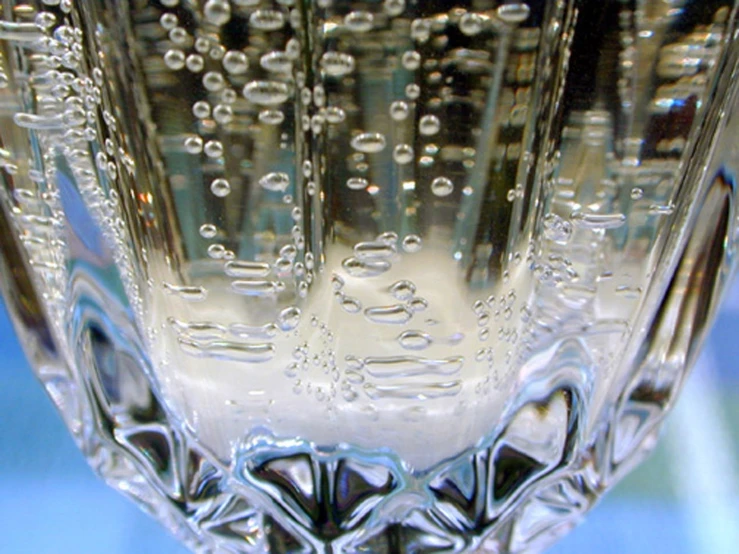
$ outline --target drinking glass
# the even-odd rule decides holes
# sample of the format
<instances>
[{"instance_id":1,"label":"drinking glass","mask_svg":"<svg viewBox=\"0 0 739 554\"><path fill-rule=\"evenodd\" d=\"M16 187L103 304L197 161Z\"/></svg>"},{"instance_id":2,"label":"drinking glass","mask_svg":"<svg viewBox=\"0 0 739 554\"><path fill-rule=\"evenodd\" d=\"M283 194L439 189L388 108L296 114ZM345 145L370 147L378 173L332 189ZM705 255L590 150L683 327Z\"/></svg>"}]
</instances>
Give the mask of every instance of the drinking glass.
<instances>
[{"instance_id":1,"label":"drinking glass","mask_svg":"<svg viewBox=\"0 0 739 554\"><path fill-rule=\"evenodd\" d=\"M735 175L739 161L737 6L730 0L184 0L4 0L0 25L0 257L3 295L32 366L94 470L156 518L192 550L204 552L347 553L536 552L573 526L599 497L647 454L696 354L733 270L736 244Z\"/></svg>"}]
</instances>

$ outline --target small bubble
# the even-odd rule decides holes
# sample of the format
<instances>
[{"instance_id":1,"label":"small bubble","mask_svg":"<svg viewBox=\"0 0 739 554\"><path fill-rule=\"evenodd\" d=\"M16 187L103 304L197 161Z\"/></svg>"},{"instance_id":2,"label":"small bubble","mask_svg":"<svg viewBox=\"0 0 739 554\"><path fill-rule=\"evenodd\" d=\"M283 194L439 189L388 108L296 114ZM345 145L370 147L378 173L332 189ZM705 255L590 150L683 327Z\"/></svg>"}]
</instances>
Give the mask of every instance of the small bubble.
<instances>
[{"instance_id":1,"label":"small bubble","mask_svg":"<svg viewBox=\"0 0 739 554\"><path fill-rule=\"evenodd\" d=\"M198 54L189 54L186 59L186 66L189 71L196 73L202 71L204 67L204 60L202 56Z\"/></svg>"},{"instance_id":2,"label":"small bubble","mask_svg":"<svg viewBox=\"0 0 739 554\"><path fill-rule=\"evenodd\" d=\"M366 32L372 29L374 17L370 12L360 10L356 10L347 14L344 18L344 23L346 27L355 32Z\"/></svg>"},{"instance_id":3,"label":"small bubble","mask_svg":"<svg viewBox=\"0 0 739 554\"><path fill-rule=\"evenodd\" d=\"M409 83L405 88L405 93L407 98L413 100L417 99L420 95L421 90L419 86L415 83Z\"/></svg>"},{"instance_id":4,"label":"small bubble","mask_svg":"<svg viewBox=\"0 0 739 554\"><path fill-rule=\"evenodd\" d=\"M449 195L454 191L454 186L451 180L445 177L441 176L434 179L431 184L431 189L432 193L438 197L444 197Z\"/></svg>"},{"instance_id":5,"label":"small bubble","mask_svg":"<svg viewBox=\"0 0 739 554\"><path fill-rule=\"evenodd\" d=\"M351 177L347 179L346 184L347 187L352 190L361 190L366 188L369 184L368 180L362 177Z\"/></svg>"},{"instance_id":6,"label":"small bubble","mask_svg":"<svg viewBox=\"0 0 739 554\"><path fill-rule=\"evenodd\" d=\"M402 280L396 282L390 286L389 290L393 297L399 300L408 300L412 298L416 291L416 286L410 281L406 280Z\"/></svg>"},{"instance_id":7,"label":"small bubble","mask_svg":"<svg viewBox=\"0 0 739 554\"><path fill-rule=\"evenodd\" d=\"M293 66L293 62L290 56L285 52L275 50L264 54L260 59L260 66L265 70L277 73L283 73L287 74L292 72Z\"/></svg>"},{"instance_id":8,"label":"small bubble","mask_svg":"<svg viewBox=\"0 0 739 554\"><path fill-rule=\"evenodd\" d=\"M431 31L431 22L428 20L419 18L412 21L411 26L411 38L421 43L425 42L429 39Z\"/></svg>"},{"instance_id":9,"label":"small bubble","mask_svg":"<svg viewBox=\"0 0 739 554\"><path fill-rule=\"evenodd\" d=\"M384 0L383 5L383 9L389 16L394 17L402 14L405 9L406 5L406 0Z\"/></svg>"},{"instance_id":10,"label":"small bubble","mask_svg":"<svg viewBox=\"0 0 739 554\"><path fill-rule=\"evenodd\" d=\"M410 253L414 253L420 251L422 247L422 239L418 235L410 234L405 236L402 242L402 247L405 252Z\"/></svg>"},{"instance_id":11,"label":"small bubble","mask_svg":"<svg viewBox=\"0 0 739 554\"><path fill-rule=\"evenodd\" d=\"M403 101L394 101L390 106L389 112L392 119L396 121L400 121L405 120L408 116L410 111L409 107L407 103Z\"/></svg>"},{"instance_id":12,"label":"small bubble","mask_svg":"<svg viewBox=\"0 0 739 554\"><path fill-rule=\"evenodd\" d=\"M244 86L243 90L243 94L246 99L256 104L269 105L277 105L285 102L289 97L289 91L288 87L285 83L277 81L251 81Z\"/></svg>"},{"instance_id":13,"label":"small bubble","mask_svg":"<svg viewBox=\"0 0 739 554\"><path fill-rule=\"evenodd\" d=\"M180 45L185 44L188 40L188 36L187 32L184 28L180 27L175 27L170 30L168 34L169 39L174 43Z\"/></svg>"},{"instance_id":14,"label":"small bubble","mask_svg":"<svg viewBox=\"0 0 739 554\"><path fill-rule=\"evenodd\" d=\"M365 133L360 133L352 138L350 144L356 151L367 153L376 153L382 151L386 145L386 140L384 134L378 133L367 132Z\"/></svg>"},{"instance_id":15,"label":"small bubble","mask_svg":"<svg viewBox=\"0 0 739 554\"><path fill-rule=\"evenodd\" d=\"M462 33L468 36L473 36L478 34L483 30L486 18L477 13L469 12L462 15L459 22L459 28Z\"/></svg>"},{"instance_id":16,"label":"small bubble","mask_svg":"<svg viewBox=\"0 0 739 554\"><path fill-rule=\"evenodd\" d=\"M242 74L246 72L248 68L248 58L244 52L236 50L229 50L224 54L222 61L223 66L226 71L231 74L236 75Z\"/></svg>"},{"instance_id":17,"label":"small bubble","mask_svg":"<svg viewBox=\"0 0 739 554\"><path fill-rule=\"evenodd\" d=\"M637 200L641 199L644 195L644 190L638 187L634 187L633 189L632 187L630 194L630 198L633 200Z\"/></svg>"},{"instance_id":18,"label":"small bubble","mask_svg":"<svg viewBox=\"0 0 739 554\"><path fill-rule=\"evenodd\" d=\"M204 119L209 117L211 113L211 108L209 103L201 100L194 103L192 109L193 115L199 119Z\"/></svg>"},{"instance_id":19,"label":"small bubble","mask_svg":"<svg viewBox=\"0 0 739 554\"><path fill-rule=\"evenodd\" d=\"M259 179L259 185L266 190L271 191L277 191L284 192L290 184L290 177L285 172L271 172Z\"/></svg>"},{"instance_id":20,"label":"small bubble","mask_svg":"<svg viewBox=\"0 0 739 554\"><path fill-rule=\"evenodd\" d=\"M348 296L342 296L340 302L341 307L345 312L353 314L359 313L362 309L362 305L360 301L354 297Z\"/></svg>"},{"instance_id":21,"label":"small bubble","mask_svg":"<svg viewBox=\"0 0 739 554\"><path fill-rule=\"evenodd\" d=\"M214 92L221 90L225 85L225 80L222 74L218 72L212 71L208 71L203 77L202 82L207 91Z\"/></svg>"},{"instance_id":22,"label":"small bubble","mask_svg":"<svg viewBox=\"0 0 739 554\"><path fill-rule=\"evenodd\" d=\"M211 140L206 142L204 146L204 151L206 155L211 158L217 158L222 156L224 152L223 146L221 142L216 140Z\"/></svg>"},{"instance_id":23,"label":"small bubble","mask_svg":"<svg viewBox=\"0 0 739 554\"><path fill-rule=\"evenodd\" d=\"M410 71L416 70L420 67L421 61L421 55L416 51L410 50L403 53L401 57L401 62L404 68Z\"/></svg>"},{"instance_id":24,"label":"small bubble","mask_svg":"<svg viewBox=\"0 0 739 554\"><path fill-rule=\"evenodd\" d=\"M496 13L498 18L505 23L514 24L518 24L524 22L530 16L530 9L527 4L520 2L515 2L513 3L508 3L498 6Z\"/></svg>"},{"instance_id":25,"label":"small bubble","mask_svg":"<svg viewBox=\"0 0 739 554\"><path fill-rule=\"evenodd\" d=\"M393 158L397 164L403 165L410 163L413 159L414 155L414 151L411 145L405 144L398 144L393 151Z\"/></svg>"},{"instance_id":26,"label":"small bubble","mask_svg":"<svg viewBox=\"0 0 739 554\"><path fill-rule=\"evenodd\" d=\"M214 259L222 259L225 253L225 247L221 244L212 244L208 247L207 252L208 256Z\"/></svg>"},{"instance_id":27,"label":"small bubble","mask_svg":"<svg viewBox=\"0 0 739 554\"><path fill-rule=\"evenodd\" d=\"M334 76L343 76L352 72L355 67L355 60L353 56L342 52L330 51L324 53L320 60L320 65L322 69L327 75Z\"/></svg>"},{"instance_id":28,"label":"small bubble","mask_svg":"<svg viewBox=\"0 0 739 554\"><path fill-rule=\"evenodd\" d=\"M202 152L203 148L203 139L199 136L192 136L185 139L184 145L187 152L191 154L198 154Z\"/></svg>"},{"instance_id":29,"label":"small bubble","mask_svg":"<svg viewBox=\"0 0 739 554\"><path fill-rule=\"evenodd\" d=\"M169 49L164 55L164 62L167 67L173 70L177 70L182 69L185 65L185 56L182 50L176 49Z\"/></svg>"},{"instance_id":30,"label":"small bubble","mask_svg":"<svg viewBox=\"0 0 739 554\"><path fill-rule=\"evenodd\" d=\"M210 189L213 194L218 197L224 197L231 193L231 188L230 184L226 179L222 178L218 178L211 181Z\"/></svg>"},{"instance_id":31,"label":"small bubble","mask_svg":"<svg viewBox=\"0 0 739 554\"><path fill-rule=\"evenodd\" d=\"M265 109L260 112L258 117L260 122L269 125L279 125L284 121L285 117L283 112L279 110Z\"/></svg>"},{"instance_id":32,"label":"small bubble","mask_svg":"<svg viewBox=\"0 0 739 554\"><path fill-rule=\"evenodd\" d=\"M228 0L208 0L205 4L203 11L206 20L215 25L223 25L231 19L231 8Z\"/></svg>"},{"instance_id":33,"label":"small bubble","mask_svg":"<svg viewBox=\"0 0 739 554\"><path fill-rule=\"evenodd\" d=\"M225 104L219 104L214 108L213 112L213 116L215 120L219 123L224 125L230 123L233 119L233 109L229 105Z\"/></svg>"},{"instance_id":34,"label":"small bubble","mask_svg":"<svg viewBox=\"0 0 739 554\"><path fill-rule=\"evenodd\" d=\"M274 31L283 27L285 22L282 12L269 9L259 9L252 13L249 19L249 25L254 28L264 31Z\"/></svg>"},{"instance_id":35,"label":"small bubble","mask_svg":"<svg viewBox=\"0 0 739 554\"><path fill-rule=\"evenodd\" d=\"M327 121L332 124L337 124L342 122L345 120L346 116L345 112L342 108L334 106L326 107L326 114L325 116Z\"/></svg>"},{"instance_id":36,"label":"small bubble","mask_svg":"<svg viewBox=\"0 0 739 554\"><path fill-rule=\"evenodd\" d=\"M429 136L434 135L438 133L441 127L440 121L437 116L433 115L425 115L420 118L419 123L419 131L422 135Z\"/></svg>"},{"instance_id":37,"label":"small bubble","mask_svg":"<svg viewBox=\"0 0 739 554\"><path fill-rule=\"evenodd\" d=\"M210 239L214 238L217 234L217 227L213 224L208 223L200 226L199 233L202 237L206 239Z\"/></svg>"}]
</instances>

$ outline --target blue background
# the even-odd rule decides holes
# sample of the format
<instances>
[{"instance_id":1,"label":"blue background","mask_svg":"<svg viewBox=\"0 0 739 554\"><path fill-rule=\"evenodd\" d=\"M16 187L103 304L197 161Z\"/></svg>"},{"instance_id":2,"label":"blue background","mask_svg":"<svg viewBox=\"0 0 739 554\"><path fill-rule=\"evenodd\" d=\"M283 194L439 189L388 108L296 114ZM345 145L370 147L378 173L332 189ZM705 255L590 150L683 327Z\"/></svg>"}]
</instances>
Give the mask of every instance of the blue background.
<instances>
[{"instance_id":1,"label":"blue background","mask_svg":"<svg viewBox=\"0 0 739 554\"><path fill-rule=\"evenodd\" d=\"M739 287L735 286L730 292L710 338L676 409L670 417L657 452L604 499L580 526L552 550L556 554L614 553L623 554L733 554L739 551L739 461L739 374L735 362L739 357ZM109 554L181 553L185 552L166 532L120 495L109 489L91 473L49 400L27 365L3 307L0 303L0 343L3 356L0 375L0 553Z\"/></svg>"}]
</instances>

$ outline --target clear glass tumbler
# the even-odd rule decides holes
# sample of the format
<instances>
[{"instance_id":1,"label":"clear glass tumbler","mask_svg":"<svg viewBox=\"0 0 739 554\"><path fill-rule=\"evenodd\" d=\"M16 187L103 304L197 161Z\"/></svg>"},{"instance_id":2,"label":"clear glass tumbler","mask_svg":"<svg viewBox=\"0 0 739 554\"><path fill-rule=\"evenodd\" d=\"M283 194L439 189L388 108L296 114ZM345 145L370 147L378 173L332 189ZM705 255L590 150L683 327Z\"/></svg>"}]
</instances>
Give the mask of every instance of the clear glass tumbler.
<instances>
[{"instance_id":1,"label":"clear glass tumbler","mask_svg":"<svg viewBox=\"0 0 739 554\"><path fill-rule=\"evenodd\" d=\"M134 499L196 552L342 553L537 552L574 525L593 502L647 453L696 353L733 269L737 226L735 177L739 162L737 3L731 0L4 0L0 10L0 285L28 357L90 464L109 484Z\"/></svg>"}]
</instances>

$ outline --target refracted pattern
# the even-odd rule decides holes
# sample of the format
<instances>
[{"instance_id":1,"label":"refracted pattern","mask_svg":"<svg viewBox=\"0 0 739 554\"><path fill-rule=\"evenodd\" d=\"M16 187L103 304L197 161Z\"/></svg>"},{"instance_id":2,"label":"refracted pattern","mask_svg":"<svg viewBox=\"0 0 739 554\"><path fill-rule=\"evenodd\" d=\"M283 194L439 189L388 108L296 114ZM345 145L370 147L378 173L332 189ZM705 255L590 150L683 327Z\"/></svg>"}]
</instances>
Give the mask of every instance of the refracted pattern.
<instances>
[{"instance_id":1,"label":"refracted pattern","mask_svg":"<svg viewBox=\"0 0 739 554\"><path fill-rule=\"evenodd\" d=\"M573 526L601 494L647 453L694 357L731 268L735 237L737 100L736 4L728 0L481 2L408 1L180 0L45 0L9 4L0 21L0 236L3 290L38 374L95 471L166 525L184 543L199 552L353 553L538 552Z\"/></svg>"}]
</instances>

